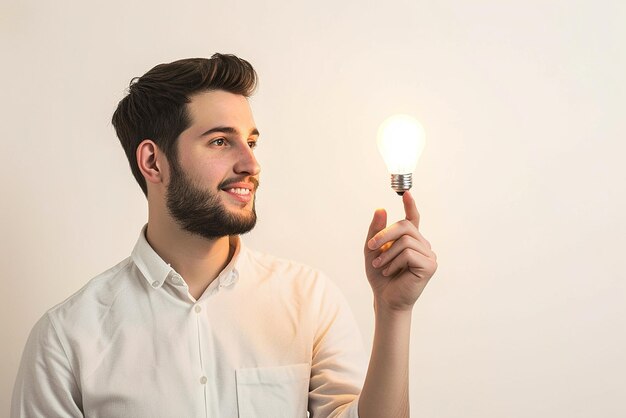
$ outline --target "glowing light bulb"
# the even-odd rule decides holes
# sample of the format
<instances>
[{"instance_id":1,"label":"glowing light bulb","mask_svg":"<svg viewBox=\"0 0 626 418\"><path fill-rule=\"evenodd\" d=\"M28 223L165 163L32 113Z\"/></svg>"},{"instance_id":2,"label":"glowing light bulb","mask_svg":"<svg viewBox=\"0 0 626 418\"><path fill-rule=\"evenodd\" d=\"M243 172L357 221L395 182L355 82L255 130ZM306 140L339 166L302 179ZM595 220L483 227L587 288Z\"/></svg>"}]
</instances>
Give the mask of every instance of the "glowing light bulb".
<instances>
[{"instance_id":1,"label":"glowing light bulb","mask_svg":"<svg viewBox=\"0 0 626 418\"><path fill-rule=\"evenodd\" d=\"M416 167L417 162L423 150L425 143L425 134L422 125L415 119L409 115L399 114L387 118L381 125L378 131L377 142L379 150L388 169L391 176L391 187L397 194L402 195L406 191L410 189L412 185L412 174Z\"/></svg>"}]
</instances>

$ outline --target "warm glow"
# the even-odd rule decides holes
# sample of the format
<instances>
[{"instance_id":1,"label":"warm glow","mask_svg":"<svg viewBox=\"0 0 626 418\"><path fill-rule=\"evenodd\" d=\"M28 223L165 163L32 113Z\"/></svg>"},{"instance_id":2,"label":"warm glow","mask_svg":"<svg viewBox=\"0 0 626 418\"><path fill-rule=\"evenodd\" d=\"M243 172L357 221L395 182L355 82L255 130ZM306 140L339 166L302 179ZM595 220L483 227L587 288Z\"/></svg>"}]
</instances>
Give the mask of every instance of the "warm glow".
<instances>
[{"instance_id":1,"label":"warm glow","mask_svg":"<svg viewBox=\"0 0 626 418\"><path fill-rule=\"evenodd\" d=\"M399 114L390 117L383 122L379 129L377 142L379 150L388 169L391 174L408 174L414 171L425 144L425 135L423 127L418 121L409 115Z\"/></svg>"}]
</instances>

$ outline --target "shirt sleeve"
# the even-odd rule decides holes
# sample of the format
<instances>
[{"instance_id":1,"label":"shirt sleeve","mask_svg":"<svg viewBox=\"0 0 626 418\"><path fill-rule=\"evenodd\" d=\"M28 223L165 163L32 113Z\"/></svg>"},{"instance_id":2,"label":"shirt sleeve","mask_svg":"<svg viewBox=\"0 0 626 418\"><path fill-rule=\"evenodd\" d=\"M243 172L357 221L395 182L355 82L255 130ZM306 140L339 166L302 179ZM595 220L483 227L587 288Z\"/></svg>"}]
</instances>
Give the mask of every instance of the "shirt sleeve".
<instances>
[{"instance_id":1,"label":"shirt sleeve","mask_svg":"<svg viewBox=\"0 0 626 418\"><path fill-rule=\"evenodd\" d=\"M36 417L83 417L80 392L65 351L48 313L36 323L30 334L23 353L12 396L11 413L11 418Z\"/></svg>"},{"instance_id":2,"label":"shirt sleeve","mask_svg":"<svg viewBox=\"0 0 626 418\"><path fill-rule=\"evenodd\" d=\"M315 304L318 324L313 347L309 399L309 410L311 418L358 418L358 398L363 384L366 367L366 360L361 337L358 327L347 302L337 287L329 280L324 278L324 288L319 299Z\"/></svg>"}]
</instances>

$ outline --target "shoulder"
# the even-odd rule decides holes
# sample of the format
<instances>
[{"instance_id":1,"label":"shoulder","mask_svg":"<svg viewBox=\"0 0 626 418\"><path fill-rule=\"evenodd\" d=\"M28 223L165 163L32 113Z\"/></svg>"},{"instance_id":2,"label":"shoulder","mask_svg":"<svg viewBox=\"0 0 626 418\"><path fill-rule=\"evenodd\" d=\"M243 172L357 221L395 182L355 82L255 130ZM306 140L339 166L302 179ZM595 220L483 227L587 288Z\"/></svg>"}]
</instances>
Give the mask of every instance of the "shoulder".
<instances>
[{"instance_id":1,"label":"shoulder","mask_svg":"<svg viewBox=\"0 0 626 418\"><path fill-rule=\"evenodd\" d=\"M80 321L84 321L96 317L101 317L115 302L118 296L133 283L132 277L134 277L133 271L136 267L129 257L112 267L92 278L81 288L62 302L49 309L44 316L43 323L49 322L54 328L61 327L68 322L75 324Z\"/></svg>"},{"instance_id":2,"label":"shoulder","mask_svg":"<svg viewBox=\"0 0 626 418\"><path fill-rule=\"evenodd\" d=\"M244 254L246 267L251 269L254 273L264 278L270 278L279 279L282 281L290 281L323 283L329 280L323 272L304 263L280 257L256 250L246 248Z\"/></svg>"},{"instance_id":3,"label":"shoulder","mask_svg":"<svg viewBox=\"0 0 626 418\"><path fill-rule=\"evenodd\" d=\"M252 249L246 248L244 253L245 261L245 269L249 269L248 273L254 276L254 281L260 285L264 284L269 285L278 292L286 292L292 297L300 296L312 302L316 300L332 298L343 298L339 290L330 278L322 271L304 263L280 257Z\"/></svg>"},{"instance_id":4,"label":"shoulder","mask_svg":"<svg viewBox=\"0 0 626 418\"><path fill-rule=\"evenodd\" d=\"M244 256L247 257L247 261L256 268L266 271L277 271L281 273L291 273L309 276L310 275L321 275L320 271L306 264L297 261L291 260L249 248L246 248Z\"/></svg>"}]
</instances>

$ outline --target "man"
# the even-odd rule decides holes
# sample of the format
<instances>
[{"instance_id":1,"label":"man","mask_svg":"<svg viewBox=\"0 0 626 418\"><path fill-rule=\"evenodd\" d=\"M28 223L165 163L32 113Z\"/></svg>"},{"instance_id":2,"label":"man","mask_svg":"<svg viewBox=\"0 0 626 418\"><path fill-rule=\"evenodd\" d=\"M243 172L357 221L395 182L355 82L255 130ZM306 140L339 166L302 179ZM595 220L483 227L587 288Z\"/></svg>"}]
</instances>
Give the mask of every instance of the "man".
<instances>
[{"instance_id":1,"label":"man","mask_svg":"<svg viewBox=\"0 0 626 418\"><path fill-rule=\"evenodd\" d=\"M419 215L409 192L402 196L407 218L386 228L385 210L376 210L365 243L366 274L374 292L376 326L372 353L364 382L364 358L356 325L342 296L327 278L311 268L244 248L238 236L253 228L256 221L254 204L260 168L253 152L259 136L247 99L256 86L256 74L249 63L232 55L215 54L211 59L187 59L157 66L133 82L114 114L113 123L134 175L148 200L149 216L130 257L93 279L72 297L48 311L33 328L25 349L14 390L11 413L12 417L305 417L308 411L312 417L408 417L408 350L412 307L436 268L436 256L418 230Z\"/></svg>"}]
</instances>

